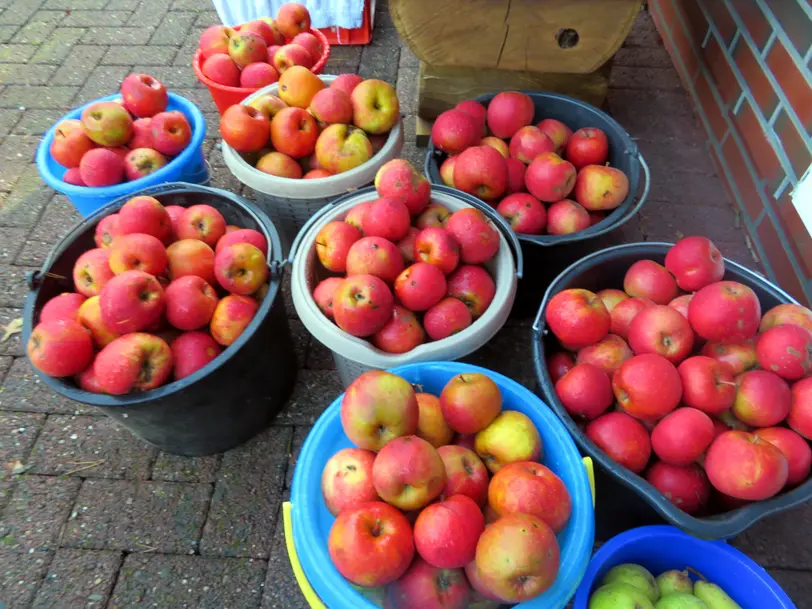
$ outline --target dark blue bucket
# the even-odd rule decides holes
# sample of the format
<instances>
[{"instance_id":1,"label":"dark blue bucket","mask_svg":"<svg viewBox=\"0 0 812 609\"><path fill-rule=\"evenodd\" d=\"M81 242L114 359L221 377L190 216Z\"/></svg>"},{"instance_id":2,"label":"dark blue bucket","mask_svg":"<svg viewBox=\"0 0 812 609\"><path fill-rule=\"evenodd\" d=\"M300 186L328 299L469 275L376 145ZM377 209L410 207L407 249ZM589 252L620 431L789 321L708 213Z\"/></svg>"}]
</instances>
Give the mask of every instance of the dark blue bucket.
<instances>
[{"instance_id":1,"label":"dark blue bucket","mask_svg":"<svg viewBox=\"0 0 812 609\"><path fill-rule=\"evenodd\" d=\"M117 94L95 100L66 114L50 128L41 141L36 154L36 165L43 180L52 188L68 197L79 213L86 218L102 207L115 200L150 187L169 182L180 182L196 184L208 183L209 174L202 147L206 132L205 118L197 106L180 96L170 92L167 111L178 110L186 116L192 128L192 139L188 146L168 164L154 173L139 179L107 187L97 187L93 188L72 185L61 180L67 169L56 162L50 154L50 148L57 125L64 120L79 119L84 108L93 103L104 101L113 101L122 97Z\"/></svg>"}]
</instances>

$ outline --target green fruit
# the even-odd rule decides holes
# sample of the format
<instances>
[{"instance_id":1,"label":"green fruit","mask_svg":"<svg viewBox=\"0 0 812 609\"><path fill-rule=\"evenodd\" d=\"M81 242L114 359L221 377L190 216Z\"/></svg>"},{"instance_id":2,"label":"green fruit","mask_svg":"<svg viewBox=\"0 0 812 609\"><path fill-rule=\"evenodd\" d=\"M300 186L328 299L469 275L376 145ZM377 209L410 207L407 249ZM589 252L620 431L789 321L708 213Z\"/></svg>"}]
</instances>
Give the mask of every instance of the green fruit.
<instances>
[{"instance_id":1,"label":"green fruit","mask_svg":"<svg viewBox=\"0 0 812 609\"><path fill-rule=\"evenodd\" d=\"M655 609L653 604L644 592L637 588L628 584L622 583L617 583L604 586L598 589L591 597L589 602L588 609Z\"/></svg>"},{"instance_id":2,"label":"green fruit","mask_svg":"<svg viewBox=\"0 0 812 609\"><path fill-rule=\"evenodd\" d=\"M653 575L646 569L640 565L632 564L622 564L611 569L602 580L602 585L618 583L625 583L630 585L643 591L652 602L656 602L660 597L660 591Z\"/></svg>"},{"instance_id":3,"label":"green fruit","mask_svg":"<svg viewBox=\"0 0 812 609\"><path fill-rule=\"evenodd\" d=\"M694 590L694 595L703 601L707 604L708 609L743 609L734 601L718 586L714 584L700 580L695 583Z\"/></svg>"},{"instance_id":4,"label":"green fruit","mask_svg":"<svg viewBox=\"0 0 812 609\"><path fill-rule=\"evenodd\" d=\"M655 606L655 609L709 609L707 605L701 600L691 594L678 593L674 593L662 598Z\"/></svg>"},{"instance_id":5,"label":"green fruit","mask_svg":"<svg viewBox=\"0 0 812 609\"><path fill-rule=\"evenodd\" d=\"M676 593L693 594L693 584L687 571L674 570L670 570L659 575L656 579L662 598Z\"/></svg>"}]
</instances>

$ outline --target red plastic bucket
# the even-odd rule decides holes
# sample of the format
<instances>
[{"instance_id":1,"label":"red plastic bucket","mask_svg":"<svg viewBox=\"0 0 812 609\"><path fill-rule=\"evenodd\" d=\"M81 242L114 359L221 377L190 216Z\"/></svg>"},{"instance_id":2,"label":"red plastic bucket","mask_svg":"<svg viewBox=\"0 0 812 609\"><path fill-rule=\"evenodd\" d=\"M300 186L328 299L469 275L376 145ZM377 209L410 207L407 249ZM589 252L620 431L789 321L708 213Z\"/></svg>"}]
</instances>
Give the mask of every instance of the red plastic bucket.
<instances>
[{"instance_id":1,"label":"red plastic bucket","mask_svg":"<svg viewBox=\"0 0 812 609\"><path fill-rule=\"evenodd\" d=\"M199 49L194 56L192 66L197 77L208 89L221 116L229 106L237 104L250 95L259 90L258 88L246 88L225 86L212 81L203 74L201 69L203 61L201 53ZM309 31L318 39L323 49L322 55L310 70L315 74L320 74L328 61L331 51L330 44L326 36L318 29ZM241 26L235 26L233 30L239 30Z\"/></svg>"}]
</instances>

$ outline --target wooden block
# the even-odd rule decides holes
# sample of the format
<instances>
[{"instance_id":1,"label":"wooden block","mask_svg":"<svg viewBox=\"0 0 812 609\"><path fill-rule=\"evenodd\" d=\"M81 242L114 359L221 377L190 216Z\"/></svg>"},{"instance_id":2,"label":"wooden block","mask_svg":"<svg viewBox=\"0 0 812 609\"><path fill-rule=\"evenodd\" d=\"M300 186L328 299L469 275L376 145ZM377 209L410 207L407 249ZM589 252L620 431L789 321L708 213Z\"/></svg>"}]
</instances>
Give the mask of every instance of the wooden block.
<instances>
[{"instance_id":1,"label":"wooden block","mask_svg":"<svg viewBox=\"0 0 812 609\"><path fill-rule=\"evenodd\" d=\"M433 121L439 114L466 99L472 99L484 94L508 90L542 91L565 94L580 99L598 107L602 105L607 95L611 65L610 61L596 71L589 74L570 74L517 72L513 71L438 67L421 62L418 83L418 114L424 120Z\"/></svg>"},{"instance_id":2,"label":"wooden block","mask_svg":"<svg viewBox=\"0 0 812 609\"><path fill-rule=\"evenodd\" d=\"M489 0L389 0L390 13L401 37L418 58L436 67L465 67L551 73L592 73L604 64L618 49L628 34L642 5L642 0L508 0L500 2Z\"/></svg>"},{"instance_id":3,"label":"wooden block","mask_svg":"<svg viewBox=\"0 0 812 609\"><path fill-rule=\"evenodd\" d=\"M432 122L424 119L417 115L416 120L416 146L421 147L427 147L431 136Z\"/></svg>"}]
</instances>

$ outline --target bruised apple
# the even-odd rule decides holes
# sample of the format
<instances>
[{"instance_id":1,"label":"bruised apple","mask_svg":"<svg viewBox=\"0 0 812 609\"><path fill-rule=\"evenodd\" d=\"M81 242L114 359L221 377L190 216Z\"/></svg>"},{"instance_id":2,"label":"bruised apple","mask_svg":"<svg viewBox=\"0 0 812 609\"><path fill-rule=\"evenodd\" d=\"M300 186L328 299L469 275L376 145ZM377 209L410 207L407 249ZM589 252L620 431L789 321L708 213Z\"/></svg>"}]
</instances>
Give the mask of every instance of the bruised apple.
<instances>
[{"instance_id":1,"label":"bruised apple","mask_svg":"<svg viewBox=\"0 0 812 609\"><path fill-rule=\"evenodd\" d=\"M703 347L701 351L702 355L712 358L721 363L726 365L734 376L742 373L756 366L757 365L756 344L755 339L748 339L737 343L707 342Z\"/></svg>"},{"instance_id":2,"label":"bruised apple","mask_svg":"<svg viewBox=\"0 0 812 609\"><path fill-rule=\"evenodd\" d=\"M804 438L794 431L783 427L772 427L755 430L754 435L769 442L781 450L788 461L788 476L786 486L791 487L805 481L809 476L812 465L812 449Z\"/></svg>"},{"instance_id":3,"label":"bruised apple","mask_svg":"<svg viewBox=\"0 0 812 609\"><path fill-rule=\"evenodd\" d=\"M328 461L322 473L321 482L321 488L326 507L332 515L336 516L345 509L367 502L380 500L372 482L372 467L375 457L373 452L357 448L345 448L334 454Z\"/></svg>"},{"instance_id":4,"label":"bruised apple","mask_svg":"<svg viewBox=\"0 0 812 609\"><path fill-rule=\"evenodd\" d=\"M736 418L748 425L755 427L771 427L781 422L789 415L792 404L792 394L789 386L786 381L774 373L766 370L753 370L744 373L736 378L736 393L732 408L732 412Z\"/></svg>"},{"instance_id":5,"label":"bruised apple","mask_svg":"<svg viewBox=\"0 0 812 609\"><path fill-rule=\"evenodd\" d=\"M740 283L731 281L721 281L709 285L696 292L689 305L689 321L696 334L709 341L719 341L728 343L741 342L756 335L761 317L761 307L757 296L751 288Z\"/></svg>"},{"instance_id":6,"label":"bruised apple","mask_svg":"<svg viewBox=\"0 0 812 609\"><path fill-rule=\"evenodd\" d=\"M611 379L617 369L625 361L634 355L627 342L615 334L608 334L602 339L593 345L580 349L577 354L576 363L581 364L592 364L600 369Z\"/></svg>"}]
</instances>

